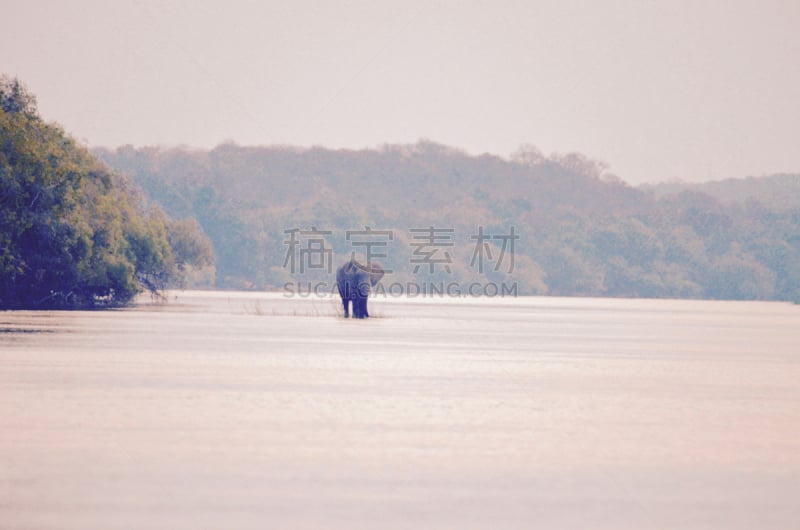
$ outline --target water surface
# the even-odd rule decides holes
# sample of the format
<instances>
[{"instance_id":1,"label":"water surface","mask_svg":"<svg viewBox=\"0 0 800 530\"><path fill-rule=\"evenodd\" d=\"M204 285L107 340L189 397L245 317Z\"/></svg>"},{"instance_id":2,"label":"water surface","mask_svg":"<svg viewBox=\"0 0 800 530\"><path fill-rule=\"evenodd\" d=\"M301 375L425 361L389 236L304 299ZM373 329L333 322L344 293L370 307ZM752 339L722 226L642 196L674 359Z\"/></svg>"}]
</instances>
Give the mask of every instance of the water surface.
<instances>
[{"instance_id":1,"label":"water surface","mask_svg":"<svg viewBox=\"0 0 800 530\"><path fill-rule=\"evenodd\" d=\"M718 528L797 528L800 516L800 307L780 303L540 298L496 299L378 299L371 303L372 320L343 320L333 299L289 299L269 294L178 292L167 305L143 302L132 309L100 312L0 312L0 529L220 528L339 529Z\"/></svg>"}]
</instances>

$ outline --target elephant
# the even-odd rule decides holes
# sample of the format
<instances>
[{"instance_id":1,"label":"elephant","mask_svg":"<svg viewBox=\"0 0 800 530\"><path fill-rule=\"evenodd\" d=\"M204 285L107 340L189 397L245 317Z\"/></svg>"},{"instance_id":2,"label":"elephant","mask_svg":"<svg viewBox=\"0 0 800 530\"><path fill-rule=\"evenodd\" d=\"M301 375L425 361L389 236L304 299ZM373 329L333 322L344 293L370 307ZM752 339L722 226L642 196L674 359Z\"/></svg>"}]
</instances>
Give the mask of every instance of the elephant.
<instances>
[{"instance_id":1,"label":"elephant","mask_svg":"<svg viewBox=\"0 0 800 530\"><path fill-rule=\"evenodd\" d=\"M381 279L384 275L384 269L377 263L369 263L365 265L358 262L353 256L349 261L336 270L336 280L337 288L342 299L345 319L350 317L349 307L352 302L352 310L353 318L368 318L367 300L371 290Z\"/></svg>"}]
</instances>

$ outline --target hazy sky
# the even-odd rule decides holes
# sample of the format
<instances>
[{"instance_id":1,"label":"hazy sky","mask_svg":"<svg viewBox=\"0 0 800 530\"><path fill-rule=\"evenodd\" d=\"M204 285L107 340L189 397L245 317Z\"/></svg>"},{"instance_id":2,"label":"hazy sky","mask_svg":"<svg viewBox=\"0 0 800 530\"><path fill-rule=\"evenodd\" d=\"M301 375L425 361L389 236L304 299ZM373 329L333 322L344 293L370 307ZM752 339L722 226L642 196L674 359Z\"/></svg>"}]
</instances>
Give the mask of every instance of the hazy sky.
<instances>
[{"instance_id":1,"label":"hazy sky","mask_svg":"<svg viewBox=\"0 0 800 530\"><path fill-rule=\"evenodd\" d=\"M208 147L229 139L245 145L285 144L359 148L429 139L477 154L487 152L507 156L527 142L547 153L577 151L610 164L610 170L631 183L679 178L694 181L800 171L800 1L796 0L466 1L162 1L77 1L0 0L0 72L18 76L38 97L40 112L91 146L178 144Z\"/></svg>"}]
</instances>

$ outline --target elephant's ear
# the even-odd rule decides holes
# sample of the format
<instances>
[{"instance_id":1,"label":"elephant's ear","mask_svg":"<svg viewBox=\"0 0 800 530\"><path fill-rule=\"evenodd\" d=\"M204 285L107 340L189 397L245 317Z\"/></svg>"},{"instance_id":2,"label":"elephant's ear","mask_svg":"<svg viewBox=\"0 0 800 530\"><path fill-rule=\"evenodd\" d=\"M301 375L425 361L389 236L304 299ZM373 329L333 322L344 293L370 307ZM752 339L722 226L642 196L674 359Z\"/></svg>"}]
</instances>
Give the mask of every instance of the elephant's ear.
<instances>
[{"instance_id":1,"label":"elephant's ear","mask_svg":"<svg viewBox=\"0 0 800 530\"><path fill-rule=\"evenodd\" d=\"M371 264L370 277L370 282L372 286L375 286L383 277L385 273L381 265L377 263Z\"/></svg>"}]
</instances>

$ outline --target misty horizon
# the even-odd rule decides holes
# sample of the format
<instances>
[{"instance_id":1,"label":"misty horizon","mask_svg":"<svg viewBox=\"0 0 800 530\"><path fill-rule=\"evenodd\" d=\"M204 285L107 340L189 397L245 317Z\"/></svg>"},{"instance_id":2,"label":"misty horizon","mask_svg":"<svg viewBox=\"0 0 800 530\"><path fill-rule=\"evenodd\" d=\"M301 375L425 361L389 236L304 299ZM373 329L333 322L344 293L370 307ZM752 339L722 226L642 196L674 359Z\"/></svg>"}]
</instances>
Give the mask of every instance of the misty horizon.
<instances>
[{"instance_id":1,"label":"misty horizon","mask_svg":"<svg viewBox=\"0 0 800 530\"><path fill-rule=\"evenodd\" d=\"M130 145L187 145L207 149L230 139L240 145L326 146L331 149L363 149L384 144L410 144L424 137L475 155L490 153L507 158L521 145L534 145L545 153L579 153L604 162L613 174L634 185L678 179L693 182L799 172L800 157L793 140L800 118L800 74L793 59L800 53L800 35L795 29L800 3L754 1L646 4L613 1L586 4L578 2L511 2L489 7L476 3L411 1L400 5L358 1L344 5L229 2L140 2L120 5L85 0L67 4L32 1L5 10L6 28L0 35L0 71L19 78L39 97L41 116L57 123L90 147Z\"/></svg>"}]
</instances>

